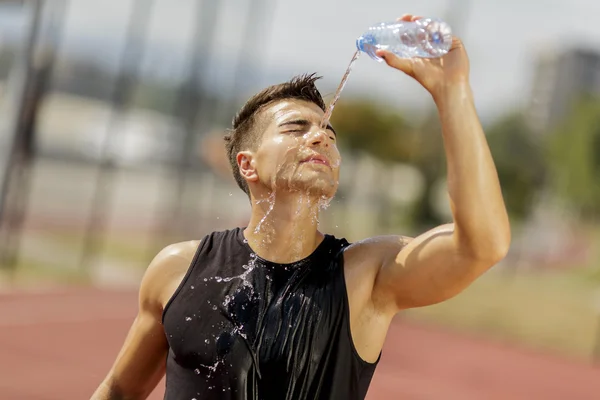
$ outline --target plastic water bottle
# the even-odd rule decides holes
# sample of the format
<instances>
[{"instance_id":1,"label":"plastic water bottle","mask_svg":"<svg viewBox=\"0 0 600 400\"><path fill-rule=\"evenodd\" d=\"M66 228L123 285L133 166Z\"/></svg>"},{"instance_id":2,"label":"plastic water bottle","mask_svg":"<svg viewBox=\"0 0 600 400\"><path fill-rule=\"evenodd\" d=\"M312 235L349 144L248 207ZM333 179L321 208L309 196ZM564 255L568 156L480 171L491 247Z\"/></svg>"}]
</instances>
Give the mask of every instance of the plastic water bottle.
<instances>
[{"instance_id":1,"label":"plastic water bottle","mask_svg":"<svg viewBox=\"0 0 600 400\"><path fill-rule=\"evenodd\" d=\"M372 58L380 62L384 61L375 54L376 50L381 49L389 51L402 58L420 57L425 58L434 58L443 56L450 50L452 43L452 33L449 25L441 20L433 18L423 18L415 21L401 21L377 24L369 28L356 42L357 49L366 53Z\"/></svg>"}]
</instances>

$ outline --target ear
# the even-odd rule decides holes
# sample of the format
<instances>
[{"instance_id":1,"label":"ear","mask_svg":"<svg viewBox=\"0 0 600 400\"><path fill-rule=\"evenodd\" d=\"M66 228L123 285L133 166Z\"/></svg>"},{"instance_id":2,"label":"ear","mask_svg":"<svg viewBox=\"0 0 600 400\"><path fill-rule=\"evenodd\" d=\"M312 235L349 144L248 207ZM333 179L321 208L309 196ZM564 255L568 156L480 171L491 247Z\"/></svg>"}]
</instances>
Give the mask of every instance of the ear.
<instances>
[{"instance_id":1,"label":"ear","mask_svg":"<svg viewBox=\"0 0 600 400\"><path fill-rule=\"evenodd\" d=\"M254 182L258 180L258 173L255 166L254 154L249 151L242 151L237 154L236 159L241 175L248 181Z\"/></svg>"}]
</instances>

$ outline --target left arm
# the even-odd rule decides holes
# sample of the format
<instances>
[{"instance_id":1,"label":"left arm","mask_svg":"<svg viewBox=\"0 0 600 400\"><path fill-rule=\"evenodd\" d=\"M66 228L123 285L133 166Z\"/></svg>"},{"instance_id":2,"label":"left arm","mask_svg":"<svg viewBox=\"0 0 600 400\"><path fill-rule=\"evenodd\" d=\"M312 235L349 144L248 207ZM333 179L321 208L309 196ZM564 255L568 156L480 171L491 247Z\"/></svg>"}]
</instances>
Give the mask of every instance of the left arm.
<instances>
[{"instance_id":1,"label":"left arm","mask_svg":"<svg viewBox=\"0 0 600 400\"><path fill-rule=\"evenodd\" d=\"M374 280L372 296L374 303L393 311L438 303L458 294L478 277L506 256L510 241L510 227L495 166L474 105L473 97L468 81L468 60L462 44L457 38L450 53L438 60L408 60L400 59L389 53L381 52L388 64L417 79L432 95L438 109L447 161L447 178L451 209L454 223L438 227L411 240L406 240L396 237L379 238L372 241L367 251L375 256L378 269Z\"/></svg>"}]
</instances>

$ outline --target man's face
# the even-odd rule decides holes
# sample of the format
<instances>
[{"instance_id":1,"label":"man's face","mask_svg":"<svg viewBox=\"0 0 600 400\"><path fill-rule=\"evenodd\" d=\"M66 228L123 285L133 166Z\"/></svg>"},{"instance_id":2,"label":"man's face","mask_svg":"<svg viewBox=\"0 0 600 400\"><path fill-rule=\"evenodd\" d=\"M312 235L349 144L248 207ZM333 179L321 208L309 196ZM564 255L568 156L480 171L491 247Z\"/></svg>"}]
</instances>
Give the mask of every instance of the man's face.
<instances>
[{"instance_id":1,"label":"man's face","mask_svg":"<svg viewBox=\"0 0 600 400\"><path fill-rule=\"evenodd\" d=\"M272 190L281 190L293 192L300 192L324 199L331 199L337 190L341 157L337 148L335 135L331 127L322 130L319 125L324 112L316 105L310 102L293 99L278 101L263 111L259 117L263 124L264 133L253 156L254 165L259 181L264 185Z\"/></svg>"}]
</instances>

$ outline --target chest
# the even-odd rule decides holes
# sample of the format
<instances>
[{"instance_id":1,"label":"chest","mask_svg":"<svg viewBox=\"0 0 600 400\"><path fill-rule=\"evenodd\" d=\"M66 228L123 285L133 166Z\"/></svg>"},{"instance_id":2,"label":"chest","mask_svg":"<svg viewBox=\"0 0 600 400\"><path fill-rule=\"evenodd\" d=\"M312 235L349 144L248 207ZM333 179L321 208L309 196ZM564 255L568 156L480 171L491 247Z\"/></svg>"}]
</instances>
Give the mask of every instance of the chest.
<instances>
[{"instance_id":1,"label":"chest","mask_svg":"<svg viewBox=\"0 0 600 400\"><path fill-rule=\"evenodd\" d=\"M165 329L172 356L179 365L200 374L209 375L219 371L236 374L241 369L255 368L284 371L290 368L301 368L313 360L318 360L328 347L328 340L339 327L343 316L344 302L336 275L330 271L297 270L291 271L274 271L267 268L254 267L227 274L201 273L182 287L165 317Z\"/></svg>"}]
</instances>

